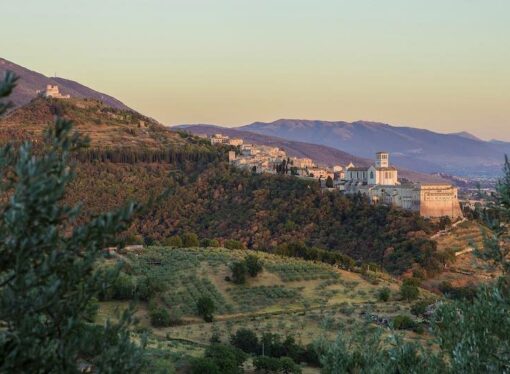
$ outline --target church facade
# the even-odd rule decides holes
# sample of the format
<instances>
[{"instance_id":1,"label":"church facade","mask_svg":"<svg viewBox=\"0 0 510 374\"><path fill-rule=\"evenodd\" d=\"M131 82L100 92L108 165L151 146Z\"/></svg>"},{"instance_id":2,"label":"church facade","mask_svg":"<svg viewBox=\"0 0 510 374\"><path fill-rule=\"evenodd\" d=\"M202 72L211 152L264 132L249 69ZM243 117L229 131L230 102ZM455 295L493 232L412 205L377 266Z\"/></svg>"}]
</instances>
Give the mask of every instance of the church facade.
<instances>
[{"instance_id":1,"label":"church facade","mask_svg":"<svg viewBox=\"0 0 510 374\"><path fill-rule=\"evenodd\" d=\"M401 208L418 212L425 217L435 218L445 216L455 219L462 216L457 194L457 188L448 184L399 183L397 168L390 165L388 152L378 152L376 155L375 164L368 167L357 167L351 164L346 168L345 176L344 192L348 194L361 193L367 196L374 203L397 206Z\"/></svg>"}]
</instances>

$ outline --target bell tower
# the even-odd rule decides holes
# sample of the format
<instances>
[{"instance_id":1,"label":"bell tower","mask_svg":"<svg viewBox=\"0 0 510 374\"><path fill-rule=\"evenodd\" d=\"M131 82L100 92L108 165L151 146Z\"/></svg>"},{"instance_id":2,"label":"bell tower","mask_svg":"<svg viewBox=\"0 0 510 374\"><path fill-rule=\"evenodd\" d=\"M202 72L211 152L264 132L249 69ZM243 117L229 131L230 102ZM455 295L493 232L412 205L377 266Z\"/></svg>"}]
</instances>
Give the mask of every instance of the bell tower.
<instances>
[{"instance_id":1,"label":"bell tower","mask_svg":"<svg viewBox=\"0 0 510 374\"><path fill-rule=\"evenodd\" d=\"M376 167L379 168L384 168L389 167L389 153L387 152L380 152L376 153Z\"/></svg>"}]
</instances>

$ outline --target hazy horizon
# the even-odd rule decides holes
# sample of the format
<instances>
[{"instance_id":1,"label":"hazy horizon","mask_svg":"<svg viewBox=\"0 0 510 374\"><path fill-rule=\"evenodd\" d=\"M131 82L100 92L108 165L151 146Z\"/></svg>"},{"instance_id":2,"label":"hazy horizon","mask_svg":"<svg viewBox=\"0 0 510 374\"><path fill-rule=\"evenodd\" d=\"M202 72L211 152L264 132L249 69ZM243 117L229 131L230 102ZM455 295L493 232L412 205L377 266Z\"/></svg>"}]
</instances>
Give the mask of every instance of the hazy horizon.
<instances>
[{"instance_id":1,"label":"hazy horizon","mask_svg":"<svg viewBox=\"0 0 510 374\"><path fill-rule=\"evenodd\" d=\"M0 40L0 55L15 63L50 76L56 74L114 96L131 107L168 125L202 123L230 126L243 125L258 121L269 122L282 118L353 122L359 120L422 128L441 133L467 131L483 139L510 140L510 50L506 39L510 32L510 2L501 0L482 2L463 0L421 2L400 0L377 2L365 0L354 2L327 0L321 2L284 0L249 2L226 0L149 1L129 3L118 0L93 0L80 5L60 0L42 2L29 0L12 4L4 12L0 30L5 37Z\"/></svg>"}]
</instances>

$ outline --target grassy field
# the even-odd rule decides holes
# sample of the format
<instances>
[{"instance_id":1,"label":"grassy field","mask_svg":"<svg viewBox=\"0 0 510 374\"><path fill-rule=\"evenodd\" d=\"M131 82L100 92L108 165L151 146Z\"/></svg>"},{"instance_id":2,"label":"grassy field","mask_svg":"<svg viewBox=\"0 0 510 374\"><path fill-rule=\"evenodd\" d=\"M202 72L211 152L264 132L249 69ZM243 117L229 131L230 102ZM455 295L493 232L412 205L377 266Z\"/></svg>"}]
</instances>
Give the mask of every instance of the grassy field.
<instances>
[{"instance_id":1,"label":"grassy field","mask_svg":"<svg viewBox=\"0 0 510 374\"><path fill-rule=\"evenodd\" d=\"M209 343L213 335L218 336L221 341L228 342L231 335L241 328L249 328L261 335L266 332L278 333L283 336L292 335L304 346L322 336L332 340L340 332L347 332L359 324L365 323L367 317L389 320L395 315L402 314L410 315L410 303L401 301L399 295L399 282L383 274L365 277L360 274L344 271L329 265L246 250L229 250L221 248L183 248L149 247L140 254L128 254L123 257L128 271L135 277L150 276L165 287L152 300L171 311L178 311L182 321L173 327L151 328L147 303L139 303L136 315L139 320L139 328L149 330L157 346L168 347L175 345L179 354L194 356L201 353L204 345ZM229 264L242 259L249 253L255 253L264 263L264 271L255 278L248 277L246 284L237 285L225 279L231 275ZM212 298L217 310L212 323L205 323L195 312L196 300L205 295ZM116 309L126 307L130 302L118 301L101 302L98 317L100 321L115 314ZM377 301L377 292L385 286L391 290L390 300L386 302ZM409 333L409 338L424 339L423 335L419 336ZM422 297L431 297L427 291L422 290Z\"/></svg>"}]
</instances>

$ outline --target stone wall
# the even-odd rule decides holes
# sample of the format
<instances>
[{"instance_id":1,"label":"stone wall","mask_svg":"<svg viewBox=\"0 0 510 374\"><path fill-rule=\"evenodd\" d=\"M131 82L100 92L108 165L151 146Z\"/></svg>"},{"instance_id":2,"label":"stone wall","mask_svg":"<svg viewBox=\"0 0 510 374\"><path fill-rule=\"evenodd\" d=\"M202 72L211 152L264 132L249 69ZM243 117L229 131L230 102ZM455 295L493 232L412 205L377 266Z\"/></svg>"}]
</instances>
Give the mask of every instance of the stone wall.
<instances>
[{"instance_id":1,"label":"stone wall","mask_svg":"<svg viewBox=\"0 0 510 374\"><path fill-rule=\"evenodd\" d=\"M435 217L448 216L453 219L463 216L457 196L457 189L450 185L422 185L420 191L420 215L427 217Z\"/></svg>"}]
</instances>

